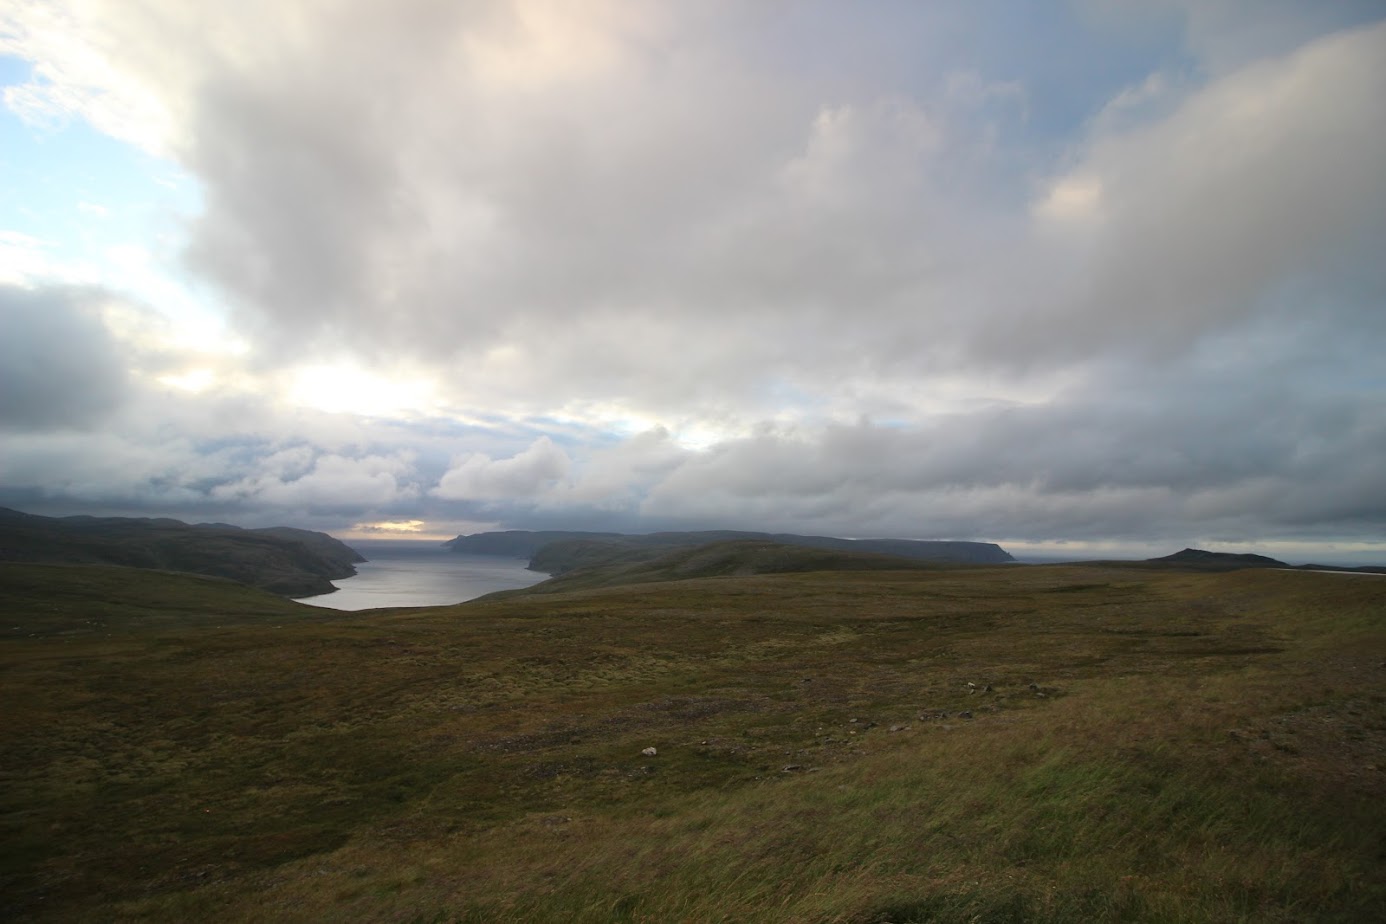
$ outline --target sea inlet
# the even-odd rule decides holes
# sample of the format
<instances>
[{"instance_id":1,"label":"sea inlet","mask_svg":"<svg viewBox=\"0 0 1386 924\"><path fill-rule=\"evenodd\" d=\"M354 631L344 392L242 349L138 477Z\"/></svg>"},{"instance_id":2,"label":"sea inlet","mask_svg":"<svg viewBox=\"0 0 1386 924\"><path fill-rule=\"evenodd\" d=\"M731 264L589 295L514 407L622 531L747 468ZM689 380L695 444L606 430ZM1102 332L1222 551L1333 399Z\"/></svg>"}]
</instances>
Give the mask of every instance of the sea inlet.
<instances>
[{"instance_id":1,"label":"sea inlet","mask_svg":"<svg viewBox=\"0 0 1386 924\"><path fill-rule=\"evenodd\" d=\"M315 606L352 611L372 608L430 606L455 604L497 591L527 587L546 579L548 575L527 569L528 560L454 553L433 541L398 540L347 543L370 560L356 565L357 576L333 581L339 589L333 593L300 598L300 602Z\"/></svg>"}]
</instances>

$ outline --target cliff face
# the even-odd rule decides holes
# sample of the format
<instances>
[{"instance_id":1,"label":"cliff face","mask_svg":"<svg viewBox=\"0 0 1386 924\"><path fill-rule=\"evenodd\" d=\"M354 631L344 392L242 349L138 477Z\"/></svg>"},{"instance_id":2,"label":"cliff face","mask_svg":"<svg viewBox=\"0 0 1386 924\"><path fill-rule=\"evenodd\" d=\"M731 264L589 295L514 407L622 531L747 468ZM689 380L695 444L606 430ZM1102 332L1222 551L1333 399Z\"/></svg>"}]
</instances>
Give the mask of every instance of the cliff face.
<instances>
[{"instance_id":1,"label":"cliff face","mask_svg":"<svg viewBox=\"0 0 1386 924\"><path fill-rule=\"evenodd\" d=\"M876 539L851 540L833 537L736 531L667 532L639 535L607 533L550 531L540 532L512 531L460 536L444 544L455 551L473 554L505 555L531 558L531 569L557 575L577 568L601 565L620 560L650 560L672 549L701 546L716 542L757 541L846 552L883 554L920 561L980 564L1010 563L1015 560L997 544L977 542Z\"/></svg>"},{"instance_id":2,"label":"cliff face","mask_svg":"<svg viewBox=\"0 0 1386 924\"><path fill-rule=\"evenodd\" d=\"M307 596L335 591L331 581L355 575L354 564L365 560L358 552L327 534L284 527L248 530L224 524L189 524L170 519L71 517L51 518L0 508L0 560L42 563L86 563L188 572L224 577L287 596Z\"/></svg>"}]
</instances>

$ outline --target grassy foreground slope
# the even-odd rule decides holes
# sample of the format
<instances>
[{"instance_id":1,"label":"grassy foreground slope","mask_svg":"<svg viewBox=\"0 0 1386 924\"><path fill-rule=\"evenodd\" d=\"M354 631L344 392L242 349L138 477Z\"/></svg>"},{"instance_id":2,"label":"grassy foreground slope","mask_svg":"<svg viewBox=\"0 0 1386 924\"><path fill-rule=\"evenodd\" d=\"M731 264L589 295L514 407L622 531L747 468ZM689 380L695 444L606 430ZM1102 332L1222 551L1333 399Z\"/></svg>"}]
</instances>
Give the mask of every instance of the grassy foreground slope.
<instances>
[{"instance_id":1,"label":"grassy foreground slope","mask_svg":"<svg viewBox=\"0 0 1386 924\"><path fill-rule=\"evenodd\" d=\"M1097 567L1048 566L704 578L322 620L186 626L129 621L117 632L11 637L0 643L8 706L0 715L0 796L4 801L0 912L7 920L430 921L1368 921L1386 916L1386 580L1368 576L1260 571L1207 574ZM152 610L159 595L187 592L144 585Z\"/></svg>"},{"instance_id":2,"label":"grassy foreground slope","mask_svg":"<svg viewBox=\"0 0 1386 924\"><path fill-rule=\"evenodd\" d=\"M41 564L0 562L0 638L103 635L155 628L177 631L244 623L325 618L320 611L229 579L181 572L162 572L114 566Z\"/></svg>"}]
</instances>

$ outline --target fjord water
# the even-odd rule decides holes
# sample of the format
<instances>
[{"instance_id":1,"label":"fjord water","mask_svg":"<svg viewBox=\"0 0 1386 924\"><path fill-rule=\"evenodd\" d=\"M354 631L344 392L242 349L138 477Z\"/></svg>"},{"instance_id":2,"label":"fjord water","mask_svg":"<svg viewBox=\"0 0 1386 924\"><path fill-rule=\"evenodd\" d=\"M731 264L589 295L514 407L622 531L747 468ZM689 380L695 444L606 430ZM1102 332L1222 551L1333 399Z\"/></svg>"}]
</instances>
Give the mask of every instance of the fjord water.
<instances>
[{"instance_id":1,"label":"fjord water","mask_svg":"<svg viewBox=\"0 0 1386 924\"><path fill-rule=\"evenodd\" d=\"M369 543L355 542L349 543L370 561L356 564L357 576L332 582L340 589L333 593L299 599L302 603L340 610L359 610L382 607L404 607L446 605L458 603L500 590L523 588L546 579L549 575L527 570L527 560L487 556L459 555L442 548L438 542L393 541Z\"/></svg>"}]
</instances>

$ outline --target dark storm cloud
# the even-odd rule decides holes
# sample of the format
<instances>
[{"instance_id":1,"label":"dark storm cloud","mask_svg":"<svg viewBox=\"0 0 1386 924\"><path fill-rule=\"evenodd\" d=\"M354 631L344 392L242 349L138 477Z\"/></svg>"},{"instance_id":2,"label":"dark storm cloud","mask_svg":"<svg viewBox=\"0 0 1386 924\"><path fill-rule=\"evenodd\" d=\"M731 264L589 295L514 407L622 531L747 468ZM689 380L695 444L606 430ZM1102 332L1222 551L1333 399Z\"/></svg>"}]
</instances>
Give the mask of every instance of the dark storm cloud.
<instances>
[{"instance_id":1,"label":"dark storm cloud","mask_svg":"<svg viewBox=\"0 0 1386 924\"><path fill-rule=\"evenodd\" d=\"M0 283L0 427L37 430L92 425L121 403L127 381L118 348L98 315L106 294L98 290L74 288L31 290Z\"/></svg>"}]
</instances>

